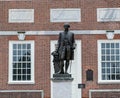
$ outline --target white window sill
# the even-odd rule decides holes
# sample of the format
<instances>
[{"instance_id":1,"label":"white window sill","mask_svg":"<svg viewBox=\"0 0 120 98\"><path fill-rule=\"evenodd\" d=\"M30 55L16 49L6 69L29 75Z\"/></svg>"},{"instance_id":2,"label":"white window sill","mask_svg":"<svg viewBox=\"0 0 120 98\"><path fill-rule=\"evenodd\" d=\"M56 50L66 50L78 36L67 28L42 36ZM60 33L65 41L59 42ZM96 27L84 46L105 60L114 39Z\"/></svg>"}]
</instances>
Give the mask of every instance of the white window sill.
<instances>
[{"instance_id":1,"label":"white window sill","mask_svg":"<svg viewBox=\"0 0 120 98\"><path fill-rule=\"evenodd\" d=\"M105 81L101 80L97 82L99 83L97 84L120 84L120 80L103 80Z\"/></svg>"},{"instance_id":2,"label":"white window sill","mask_svg":"<svg viewBox=\"0 0 120 98\"><path fill-rule=\"evenodd\" d=\"M8 84L35 84L35 82L33 81L9 81Z\"/></svg>"}]
</instances>

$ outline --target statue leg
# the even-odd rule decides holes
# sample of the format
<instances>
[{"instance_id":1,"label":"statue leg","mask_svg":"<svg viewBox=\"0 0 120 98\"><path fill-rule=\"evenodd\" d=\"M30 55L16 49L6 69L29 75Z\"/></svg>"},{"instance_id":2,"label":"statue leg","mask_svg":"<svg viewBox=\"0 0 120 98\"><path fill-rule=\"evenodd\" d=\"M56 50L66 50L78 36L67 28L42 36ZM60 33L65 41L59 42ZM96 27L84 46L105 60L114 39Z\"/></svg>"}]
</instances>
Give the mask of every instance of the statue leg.
<instances>
[{"instance_id":1,"label":"statue leg","mask_svg":"<svg viewBox=\"0 0 120 98\"><path fill-rule=\"evenodd\" d=\"M69 66L69 60L66 60L65 68L65 72L67 75L67 71Z\"/></svg>"}]
</instances>

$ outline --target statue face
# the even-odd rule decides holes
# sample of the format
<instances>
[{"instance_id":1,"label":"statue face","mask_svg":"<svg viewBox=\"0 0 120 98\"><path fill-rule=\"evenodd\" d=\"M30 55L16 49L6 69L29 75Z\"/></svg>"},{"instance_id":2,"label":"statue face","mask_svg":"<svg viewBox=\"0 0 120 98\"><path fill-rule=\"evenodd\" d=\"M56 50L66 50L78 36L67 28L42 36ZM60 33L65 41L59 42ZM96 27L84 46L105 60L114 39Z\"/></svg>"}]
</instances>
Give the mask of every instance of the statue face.
<instances>
[{"instance_id":1,"label":"statue face","mask_svg":"<svg viewBox=\"0 0 120 98\"><path fill-rule=\"evenodd\" d=\"M64 23L64 28L66 33L67 33L70 27L70 25L66 23L65 25Z\"/></svg>"},{"instance_id":2,"label":"statue face","mask_svg":"<svg viewBox=\"0 0 120 98\"><path fill-rule=\"evenodd\" d=\"M65 23L64 26L65 30L67 28L71 28L70 27L69 23Z\"/></svg>"}]
</instances>

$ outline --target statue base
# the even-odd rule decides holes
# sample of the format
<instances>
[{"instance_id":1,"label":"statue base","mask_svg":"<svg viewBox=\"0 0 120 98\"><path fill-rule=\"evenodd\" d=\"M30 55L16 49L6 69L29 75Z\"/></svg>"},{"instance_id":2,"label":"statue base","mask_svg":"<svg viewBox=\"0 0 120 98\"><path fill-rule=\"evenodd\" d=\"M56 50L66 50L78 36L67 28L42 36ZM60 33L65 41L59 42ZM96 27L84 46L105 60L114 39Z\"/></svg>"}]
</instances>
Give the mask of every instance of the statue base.
<instances>
[{"instance_id":1,"label":"statue base","mask_svg":"<svg viewBox=\"0 0 120 98\"><path fill-rule=\"evenodd\" d=\"M72 98L72 83L73 77L72 79L71 74L53 74L53 78L51 79L52 81L52 98Z\"/></svg>"},{"instance_id":2,"label":"statue base","mask_svg":"<svg viewBox=\"0 0 120 98\"><path fill-rule=\"evenodd\" d=\"M72 81L73 79L71 75L72 74L53 74L53 76L52 80L54 81L58 81L62 80L63 82L63 80L68 81L66 80Z\"/></svg>"}]
</instances>

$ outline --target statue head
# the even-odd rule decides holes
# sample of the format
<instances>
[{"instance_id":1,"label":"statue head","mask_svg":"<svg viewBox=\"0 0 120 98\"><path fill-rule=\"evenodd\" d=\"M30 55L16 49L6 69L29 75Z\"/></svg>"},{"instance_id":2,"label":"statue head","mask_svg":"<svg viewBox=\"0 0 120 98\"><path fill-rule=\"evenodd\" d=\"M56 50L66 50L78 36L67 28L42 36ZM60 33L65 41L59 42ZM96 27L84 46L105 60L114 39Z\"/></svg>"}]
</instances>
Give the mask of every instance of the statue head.
<instances>
[{"instance_id":1,"label":"statue head","mask_svg":"<svg viewBox=\"0 0 120 98\"><path fill-rule=\"evenodd\" d=\"M65 30L67 28L70 28L70 25L67 23L65 23L64 26Z\"/></svg>"},{"instance_id":2,"label":"statue head","mask_svg":"<svg viewBox=\"0 0 120 98\"><path fill-rule=\"evenodd\" d=\"M64 29L66 30L63 30L67 33L69 31L70 25L67 23L64 24Z\"/></svg>"}]
</instances>

